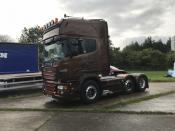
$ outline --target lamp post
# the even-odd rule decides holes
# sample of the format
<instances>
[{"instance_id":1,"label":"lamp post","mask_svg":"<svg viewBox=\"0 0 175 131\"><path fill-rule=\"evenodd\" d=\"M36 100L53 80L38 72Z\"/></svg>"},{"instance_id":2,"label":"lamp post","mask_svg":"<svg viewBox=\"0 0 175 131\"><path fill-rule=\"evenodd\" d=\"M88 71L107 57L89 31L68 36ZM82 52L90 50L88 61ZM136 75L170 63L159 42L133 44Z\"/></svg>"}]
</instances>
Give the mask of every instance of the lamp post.
<instances>
[{"instance_id":1,"label":"lamp post","mask_svg":"<svg viewBox=\"0 0 175 131\"><path fill-rule=\"evenodd\" d=\"M171 50L174 51L175 51L175 37L174 35L171 39ZM175 69L175 60L174 62L174 71Z\"/></svg>"},{"instance_id":2,"label":"lamp post","mask_svg":"<svg viewBox=\"0 0 175 131\"><path fill-rule=\"evenodd\" d=\"M171 39L171 49L173 52L174 55L175 51L175 37L174 35ZM175 77L175 54L174 56L174 67L172 73L172 77Z\"/></svg>"}]
</instances>

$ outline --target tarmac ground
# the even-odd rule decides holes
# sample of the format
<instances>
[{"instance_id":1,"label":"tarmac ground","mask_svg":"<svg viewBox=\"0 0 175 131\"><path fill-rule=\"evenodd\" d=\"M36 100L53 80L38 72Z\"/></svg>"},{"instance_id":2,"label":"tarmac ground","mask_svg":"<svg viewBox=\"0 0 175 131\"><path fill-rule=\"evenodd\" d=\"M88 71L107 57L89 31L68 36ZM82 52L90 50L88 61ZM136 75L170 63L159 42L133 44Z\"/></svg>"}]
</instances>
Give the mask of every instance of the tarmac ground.
<instances>
[{"instance_id":1,"label":"tarmac ground","mask_svg":"<svg viewBox=\"0 0 175 131\"><path fill-rule=\"evenodd\" d=\"M107 96L103 96L101 100L94 104L88 105L83 105L79 100L66 103L58 101L56 101L49 97L43 95L37 91L37 93L24 95L20 96L13 95L10 97L4 98L0 98L0 124L1 126L0 131L34 131L39 130L43 131L47 130L58 131L79 131L83 130L88 131L90 130L99 131L103 130L116 131L114 130L123 131L129 130L134 131L141 130L145 131L149 130L156 131L174 131L175 127L175 83L150 83L150 88L145 91L147 92L139 93L135 93L128 95L116 94ZM16 92L14 89L12 94ZM20 89L17 89L19 93Z\"/></svg>"}]
</instances>

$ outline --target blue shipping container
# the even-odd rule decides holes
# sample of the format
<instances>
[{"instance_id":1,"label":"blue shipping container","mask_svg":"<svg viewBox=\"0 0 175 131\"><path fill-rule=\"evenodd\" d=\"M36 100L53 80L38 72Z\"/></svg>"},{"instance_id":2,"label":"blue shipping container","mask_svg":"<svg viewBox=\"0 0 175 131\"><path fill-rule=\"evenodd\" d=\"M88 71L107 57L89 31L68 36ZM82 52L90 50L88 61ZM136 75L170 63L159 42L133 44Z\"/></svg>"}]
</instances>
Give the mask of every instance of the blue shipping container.
<instances>
[{"instance_id":1,"label":"blue shipping container","mask_svg":"<svg viewBox=\"0 0 175 131\"><path fill-rule=\"evenodd\" d=\"M0 74L15 73L35 72L38 72L38 46L35 44L27 44L9 43L0 43Z\"/></svg>"}]
</instances>

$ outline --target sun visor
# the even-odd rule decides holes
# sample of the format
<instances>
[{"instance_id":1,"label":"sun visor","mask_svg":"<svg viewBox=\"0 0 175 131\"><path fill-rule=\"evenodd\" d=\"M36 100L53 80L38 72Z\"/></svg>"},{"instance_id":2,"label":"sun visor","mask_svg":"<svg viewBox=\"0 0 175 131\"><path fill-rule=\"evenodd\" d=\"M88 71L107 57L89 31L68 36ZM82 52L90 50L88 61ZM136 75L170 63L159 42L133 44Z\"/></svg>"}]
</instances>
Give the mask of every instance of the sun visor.
<instances>
[{"instance_id":1,"label":"sun visor","mask_svg":"<svg viewBox=\"0 0 175 131\"><path fill-rule=\"evenodd\" d=\"M43 39L44 40L45 40L54 36L59 35L59 29L60 31L59 27L56 28L44 34Z\"/></svg>"},{"instance_id":2,"label":"sun visor","mask_svg":"<svg viewBox=\"0 0 175 131\"><path fill-rule=\"evenodd\" d=\"M105 21L97 21L93 20L95 21L81 20L72 20L68 19L70 20L64 20L60 26L60 35L63 35L78 36L95 37L102 37L104 36L104 32L106 32L103 30L107 30L106 26L104 26Z\"/></svg>"}]
</instances>

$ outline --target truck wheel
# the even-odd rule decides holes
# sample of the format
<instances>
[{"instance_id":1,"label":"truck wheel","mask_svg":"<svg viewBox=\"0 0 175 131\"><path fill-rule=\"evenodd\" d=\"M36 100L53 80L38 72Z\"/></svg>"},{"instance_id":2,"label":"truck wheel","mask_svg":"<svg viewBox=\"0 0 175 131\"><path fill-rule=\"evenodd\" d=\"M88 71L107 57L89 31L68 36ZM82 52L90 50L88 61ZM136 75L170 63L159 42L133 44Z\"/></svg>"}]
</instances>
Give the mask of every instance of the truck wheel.
<instances>
[{"instance_id":1,"label":"truck wheel","mask_svg":"<svg viewBox=\"0 0 175 131\"><path fill-rule=\"evenodd\" d=\"M148 81L147 77L146 77L143 75L138 78L137 87L137 91L142 92L144 92L148 85Z\"/></svg>"},{"instance_id":2,"label":"truck wheel","mask_svg":"<svg viewBox=\"0 0 175 131\"><path fill-rule=\"evenodd\" d=\"M133 78L128 77L126 78L125 79L124 87L124 91L127 95L128 94L134 91L135 86L135 82L134 82Z\"/></svg>"},{"instance_id":3,"label":"truck wheel","mask_svg":"<svg viewBox=\"0 0 175 131\"><path fill-rule=\"evenodd\" d=\"M81 98L82 102L87 104L95 102L99 99L101 93L100 93L101 91L99 85L97 84L98 83L92 80L89 81L85 82L82 87L81 94Z\"/></svg>"}]
</instances>

